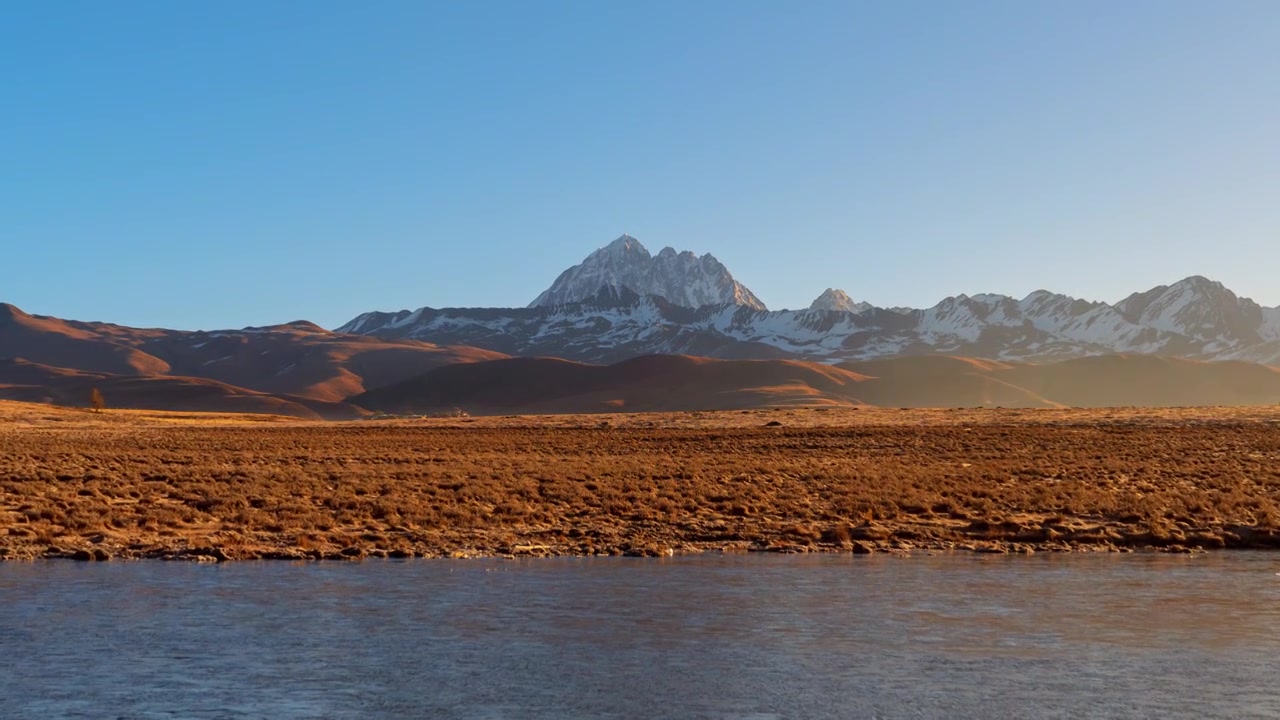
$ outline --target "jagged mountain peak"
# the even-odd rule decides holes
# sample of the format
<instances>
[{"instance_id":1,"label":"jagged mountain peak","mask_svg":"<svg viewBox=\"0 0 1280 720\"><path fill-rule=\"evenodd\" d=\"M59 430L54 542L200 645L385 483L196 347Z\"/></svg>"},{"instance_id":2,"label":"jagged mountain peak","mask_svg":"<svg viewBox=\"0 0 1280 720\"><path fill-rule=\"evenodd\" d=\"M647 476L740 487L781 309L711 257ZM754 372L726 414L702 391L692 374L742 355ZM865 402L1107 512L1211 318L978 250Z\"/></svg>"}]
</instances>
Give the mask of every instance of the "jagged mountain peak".
<instances>
[{"instance_id":1,"label":"jagged mountain peak","mask_svg":"<svg viewBox=\"0 0 1280 720\"><path fill-rule=\"evenodd\" d=\"M1200 339L1215 339L1226 344L1257 341L1264 319L1262 309L1252 300L1239 297L1220 282L1194 274L1171 285L1161 285L1141 293L1134 293L1115 305L1115 309L1131 323Z\"/></svg>"},{"instance_id":2,"label":"jagged mountain peak","mask_svg":"<svg viewBox=\"0 0 1280 720\"><path fill-rule=\"evenodd\" d=\"M1225 286L1220 282L1211 279L1201 275L1191 275L1175 283L1170 287L1195 287L1199 288L1208 287L1212 287L1225 290Z\"/></svg>"},{"instance_id":3,"label":"jagged mountain peak","mask_svg":"<svg viewBox=\"0 0 1280 720\"><path fill-rule=\"evenodd\" d=\"M679 252L667 246L655 257L634 237L624 234L608 245L590 254L580 263L563 272L552 285L532 302L530 307L558 306L583 302L596 296L602 287L626 288L640 295L659 296L672 304L693 308L709 305L740 305L759 310L767 309L751 291L737 281L722 263L709 253L700 256L688 251Z\"/></svg>"},{"instance_id":4,"label":"jagged mountain peak","mask_svg":"<svg viewBox=\"0 0 1280 720\"><path fill-rule=\"evenodd\" d=\"M597 253L603 252L608 253L636 253L648 257L649 253L642 243L634 237L624 233L604 247L597 251Z\"/></svg>"},{"instance_id":5,"label":"jagged mountain peak","mask_svg":"<svg viewBox=\"0 0 1280 720\"><path fill-rule=\"evenodd\" d=\"M1169 297L1189 293L1216 294L1226 294L1234 298L1234 294L1221 283L1200 275L1192 275L1171 284L1156 286L1146 291L1133 293L1115 305L1122 312L1141 312L1151 301L1161 297Z\"/></svg>"},{"instance_id":6,"label":"jagged mountain peak","mask_svg":"<svg viewBox=\"0 0 1280 720\"><path fill-rule=\"evenodd\" d=\"M857 313L872 309L872 305L865 302L855 302L844 290L828 288L811 303L809 310L819 310Z\"/></svg>"},{"instance_id":7,"label":"jagged mountain peak","mask_svg":"<svg viewBox=\"0 0 1280 720\"><path fill-rule=\"evenodd\" d=\"M657 257L662 258L686 258L697 259L696 254L689 250L679 251L670 246L665 246L659 253ZM714 262L715 258L708 253L703 256L703 258L711 258Z\"/></svg>"}]
</instances>

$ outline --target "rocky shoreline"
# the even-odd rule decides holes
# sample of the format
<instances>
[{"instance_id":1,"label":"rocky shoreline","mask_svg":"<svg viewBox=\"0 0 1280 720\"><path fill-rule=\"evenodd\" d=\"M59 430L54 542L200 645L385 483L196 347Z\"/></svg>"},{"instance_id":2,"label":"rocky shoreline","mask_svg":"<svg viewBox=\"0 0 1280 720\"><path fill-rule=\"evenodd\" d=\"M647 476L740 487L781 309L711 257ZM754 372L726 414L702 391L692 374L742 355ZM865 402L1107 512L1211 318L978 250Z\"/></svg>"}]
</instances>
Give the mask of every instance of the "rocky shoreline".
<instances>
[{"instance_id":1,"label":"rocky shoreline","mask_svg":"<svg viewBox=\"0 0 1280 720\"><path fill-rule=\"evenodd\" d=\"M240 541L196 547L92 543L74 548L26 546L0 546L0 561L68 560L95 562L118 560L148 560L210 562L269 560L308 561L359 561L371 559L456 559L566 557L665 557L711 553L842 553L855 555L954 552L1027 555L1039 553L1101 552L1106 553L1192 553L1219 550L1280 550L1280 533L1276 529L1238 526L1219 529L1191 529L1156 535L1152 531L1101 526L1072 529L1050 526L1034 529L1009 527L996 529L995 534L982 523L962 529L954 539L919 539L920 530L871 526L832 529L816 539L785 534L746 541L725 542L640 538L607 545L522 543L502 545L469 545L458 542L406 541L387 544L363 543L344 547L246 546Z\"/></svg>"}]
</instances>

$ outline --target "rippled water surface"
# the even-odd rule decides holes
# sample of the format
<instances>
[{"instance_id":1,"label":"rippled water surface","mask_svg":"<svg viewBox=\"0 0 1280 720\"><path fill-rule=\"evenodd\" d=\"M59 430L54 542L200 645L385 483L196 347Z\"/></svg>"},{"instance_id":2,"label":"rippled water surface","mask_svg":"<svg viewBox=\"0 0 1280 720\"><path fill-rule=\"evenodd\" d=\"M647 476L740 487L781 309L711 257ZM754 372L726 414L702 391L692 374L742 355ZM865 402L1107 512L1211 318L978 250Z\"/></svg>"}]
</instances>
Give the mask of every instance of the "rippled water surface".
<instances>
[{"instance_id":1,"label":"rippled water surface","mask_svg":"<svg viewBox=\"0 0 1280 720\"><path fill-rule=\"evenodd\" d=\"M571 717L770 718L863 717L1280 717L1280 554L1224 553L1190 557L1141 555L996 557L707 556L690 558L505 561L379 561L351 564L0 563L0 718L372 718L395 717L557 718Z\"/></svg>"}]
</instances>

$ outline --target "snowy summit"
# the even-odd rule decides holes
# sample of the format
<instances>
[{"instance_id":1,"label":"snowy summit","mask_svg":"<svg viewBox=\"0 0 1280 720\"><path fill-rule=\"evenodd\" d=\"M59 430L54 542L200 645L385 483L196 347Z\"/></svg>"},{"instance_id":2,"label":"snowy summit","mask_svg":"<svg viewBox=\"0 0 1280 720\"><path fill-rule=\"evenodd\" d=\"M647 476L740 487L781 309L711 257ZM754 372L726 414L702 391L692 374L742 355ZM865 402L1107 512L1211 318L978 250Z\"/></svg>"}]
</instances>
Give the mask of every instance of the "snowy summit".
<instances>
[{"instance_id":1,"label":"snowy summit","mask_svg":"<svg viewBox=\"0 0 1280 720\"><path fill-rule=\"evenodd\" d=\"M810 304L810 310L822 310L855 313L859 313L874 308L871 304L864 302L856 302L843 290L829 288Z\"/></svg>"},{"instance_id":2,"label":"snowy summit","mask_svg":"<svg viewBox=\"0 0 1280 720\"><path fill-rule=\"evenodd\" d=\"M709 253L699 257L690 251L679 252L667 246L655 257L634 237L624 234L608 245L593 252L580 263L563 272L552 285L532 302L530 307L545 307L577 303L595 297L604 287L614 291L625 288L641 296L650 295L658 296L675 305L694 308L710 305L737 305L764 311L766 306L747 288L735 280L727 268Z\"/></svg>"}]
</instances>

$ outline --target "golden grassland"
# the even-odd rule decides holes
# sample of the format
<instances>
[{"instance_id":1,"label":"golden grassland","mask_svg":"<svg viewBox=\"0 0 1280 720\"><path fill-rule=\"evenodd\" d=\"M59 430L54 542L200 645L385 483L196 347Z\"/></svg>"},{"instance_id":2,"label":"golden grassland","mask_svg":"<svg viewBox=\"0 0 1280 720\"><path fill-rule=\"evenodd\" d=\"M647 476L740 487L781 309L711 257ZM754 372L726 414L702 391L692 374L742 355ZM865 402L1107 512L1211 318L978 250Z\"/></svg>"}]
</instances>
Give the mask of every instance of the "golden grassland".
<instances>
[{"instance_id":1,"label":"golden grassland","mask_svg":"<svg viewBox=\"0 0 1280 720\"><path fill-rule=\"evenodd\" d=\"M455 418L311 423L276 417L133 411L91 412L0 402L0 558L180 558L206 560L266 558L459 557L494 555L665 554L714 550L835 551L856 552L963 549L996 552L1280 547L1280 408L1119 410L894 410L855 408L800 408L736 412Z\"/></svg>"}]
</instances>

